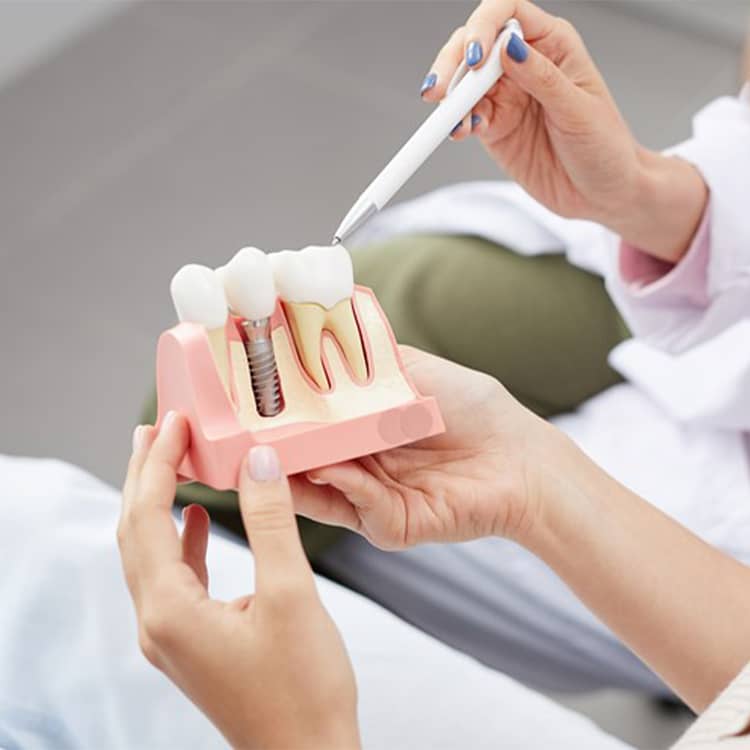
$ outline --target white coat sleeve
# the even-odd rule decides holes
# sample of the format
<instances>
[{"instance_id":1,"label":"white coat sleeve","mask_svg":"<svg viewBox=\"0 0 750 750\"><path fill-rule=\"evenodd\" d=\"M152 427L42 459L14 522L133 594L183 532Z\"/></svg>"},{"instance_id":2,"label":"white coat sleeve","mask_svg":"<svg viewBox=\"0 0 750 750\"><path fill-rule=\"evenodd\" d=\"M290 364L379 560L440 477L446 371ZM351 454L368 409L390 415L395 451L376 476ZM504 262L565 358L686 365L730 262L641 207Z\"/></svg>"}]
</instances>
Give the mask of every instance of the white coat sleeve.
<instances>
[{"instance_id":1,"label":"white coat sleeve","mask_svg":"<svg viewBox=\"0 0 750 750\"><path fill-rule=\"evenodd\" d=\"M629 380L639 385L680 421L750 431L750 83L739 96L718 99L695 116L693 138L670 151L697 166L711 191L708 208L692 245L680 263L670 269L628 246L620 246L619 260L608 277L609 290L635 337L612 351L611 364Z\"/></svg>"}]
</instances>

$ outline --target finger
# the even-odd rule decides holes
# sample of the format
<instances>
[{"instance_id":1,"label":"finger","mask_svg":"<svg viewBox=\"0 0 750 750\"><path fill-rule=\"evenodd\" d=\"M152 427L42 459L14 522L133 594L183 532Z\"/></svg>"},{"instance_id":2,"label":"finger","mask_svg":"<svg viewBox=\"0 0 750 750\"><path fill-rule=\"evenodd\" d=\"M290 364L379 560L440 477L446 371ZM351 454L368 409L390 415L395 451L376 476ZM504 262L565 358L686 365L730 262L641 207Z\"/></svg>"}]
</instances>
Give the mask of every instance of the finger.
<instances>
[{"instance_id":1,"label":"finger","mask_svg":"<svg viewBox=\"0 0 750 750\"><path fill-rule=\"evenodd\" d=\"M208 573L206 563L206 555L208 544L210 525L210 518L204 507L194 504L184 508L182 513L184 525L181 537L182 555L183 561L192 568L198 579L204 588L208 588Z\"/></svg>"},{"instance_id":2,"label":"finger","mask_svg":"<svg viewBox=\"0 0 750 750\"><path fill-rule=\"evenodd\" d=\"M547 114L553 117L570 119L579 118L585 105L585 93L574 84L553 62L515 34L511 34L502 52L505 75L540 103Z\"/></svg>"},{"instance_id":3,"label":"finger","mask_svg":"<svg viewBox=\"0 0 750 750\"><path fill-rule=\"evenodd\" d=\"M471 135L471 113L468 113L461 122L458 123L450 134L450 139L457 142L464 140Z\"/></svg>"},{"instance_id":4,"label":"finger","mask_svg":"<svg viewBox=\"0 0 750 750\"><path fill-rule=\"evenodd\" d=\"M138 425L134 430L132 438L132 452L128 465L126 477L123 488L123 504L128 503L136 486L142 470L142 468L156 433L153 427L149 425Z\"/></svg>"},{"instance_id":5,"label":"finger","mask_svg":"<svg viewBox=\"0 0 750 750\"><path fill-rule=\"evenodd\" d=\"M388 476L374 457L367 457L356 461L352 461L316 470L313 474L318 481L325 481L334 489L339 491L355 509L360 521L360 526L357 530L375 544L384 548L392 548L402 546L407 523L404 503L395 501Z\"/></svg>"},{"instance_id":6,"label":"finger","mask_svg":"<svg viewBox=\"0 0 750 750\"><path fill-rule=\"evenodd\" d=\"M525 0L485 0L479 4L466 22L464 40L464 58L470 68L480 68L485 63L494 44L504 25L514 16L518 19L527 37L533 40L546 36L554 26L554 17Z\"/></svg>"},{"instance_id":7,"label":"finger","mask_svg":"<svg viewBox=\"0 0 750 750\"><path fill-rule=\"evenodd\" d=\"M493 44L506 22L514 17L520 22L525 38L532 42L545 37L553 31L557 18L527 0L483 0L472 14L467 22L467 29L476 30L484 40L487 32ZM485 53L490 49L486 47Z\"/></svg>"},{"instance_id":8,"label":"finger","mask_svg":"<svg viewBox=\"0 0 750 750\"><path fill-rule=\"evenodd\" d=\"M367 470L360 461L350 461L322 468L307 473L312 482L323 482L343 494L352 506L364 517L377 514L378 510L384 508L383 500L386 494L386 489L381 478L376 477L372 472Z\"/></svg>"},{"instance_id":9,"label":"finger","mask_svg":"<svg viewBox=\"0 0 750 750\"><path fill-rule=\"evenodd\" d=\"M464 58L469 68L481 68L484 64L502 26L512 16L514 2L505 2L504 7L496 8L492 14L484 7L485 3L481 3L467 20L464 38Z\"/></svg>"},{"instance_id":10,"label":"finger","mask_svg":"<svg viewBox=\"0 0 750 750\"><path fill-rule=\"evenodd\" d=\"M295 509L298 514L321 523L346 528L356 532L361 531L361 521L353 505L337 489L326 484L317 478L295 477L290 479Z\"/></svg>"},{"instance_id":11,"label":"finger","mask_svg":"<svg viewBox=\"0 0 750 750\"><path fill-rule=\"evenodd\" d=\"M259 597L272 597L281 592L314 590L312 572L303 549L297 527L289 484L282 471L278 455L271 445L261 445L251 448L240 472L239 491L239 503L245 529L255 558L256 578L256 591Z\"/></svg>"},{"instance_id":12,"label":"finger","mask_svg":"<svg viewBox=\"0 0 750 750\"><path fill-rule=\"evenodd\" d=\"M421 95L424 101L437 102L442 99L455 72L463 58L464 51L464 27L458 27L453 33L436 57L422 86Z\"/></svg>"},{"instance_id":13,"label":"finger","mask_svg":"<svg viewBox=\"0 0 750 750\"><path fill-rule=\"evenodd\" d=\"M146 456L136 490L125 513L123 539L140 571L140 575L149 581L155 569L169 562L181 560L181 546L171 513L177 484L177 469L188 447L189 433L186 419L171 411L165 418Z\"/></svg>"},{"instance_id":14,"label":"finger","mask_svg":"<svg viewBox=\"0 0 750 750\"><path fill-rule=\"evenodd\" d=\"M471 119L472 134L481 136L486 131L488 124L491 120L493 109L493 103L486 97L476 104L474 108Z\"/></svg>"}]
</instances>

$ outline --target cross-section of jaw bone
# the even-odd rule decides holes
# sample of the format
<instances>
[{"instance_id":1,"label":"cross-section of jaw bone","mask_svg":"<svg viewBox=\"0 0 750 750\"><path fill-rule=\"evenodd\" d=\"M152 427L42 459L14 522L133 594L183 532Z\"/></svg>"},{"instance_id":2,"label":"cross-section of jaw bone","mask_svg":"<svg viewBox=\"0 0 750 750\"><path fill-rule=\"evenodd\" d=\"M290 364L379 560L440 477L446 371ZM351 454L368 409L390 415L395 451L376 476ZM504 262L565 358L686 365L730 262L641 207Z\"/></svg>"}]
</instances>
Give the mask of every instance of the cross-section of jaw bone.
<instances>
[{"instance_id":1,"label":"cross-section of jaw bone","mask_svg":"<svg viewBox=\"0 0 750 750\"><path fill-rule=\"evenodd\" d=\"M359 328L355 319L352 298L354 286L351 258L343 245L330 246L311 246L299 251L283 251L270 256L277 289L291 327L297 352L307 373L321 390L326 391L331 387L323 365L321 353L321 339L323 330L330 332L338 343L342 351L356 382L364 384L368 377L367 362Z\"/></svg>"}]
</instances>

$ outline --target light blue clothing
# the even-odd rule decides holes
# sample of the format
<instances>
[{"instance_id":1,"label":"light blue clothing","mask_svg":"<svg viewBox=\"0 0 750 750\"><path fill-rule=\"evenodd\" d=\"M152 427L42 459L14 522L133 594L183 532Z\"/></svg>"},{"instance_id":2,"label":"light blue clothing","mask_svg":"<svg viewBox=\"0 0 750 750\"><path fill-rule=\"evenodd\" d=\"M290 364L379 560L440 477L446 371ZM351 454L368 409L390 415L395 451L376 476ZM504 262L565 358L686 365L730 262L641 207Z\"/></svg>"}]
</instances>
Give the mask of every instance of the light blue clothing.
<instances>
[{"instance_id":1,"label":"light blue clothing","mask_svg":"<svg viewBox=\"0 0 750 750\"><path fill-rule=\"evenodd\" d=\"M124 585L115 540L119 503L118 493L82 471L60 462L0 457L0 548L5 566L0 585L0 746L11 750L208 750L227 746L205 717L162 675L148 664L137 648L133 610ZM318 585L323 600L342 632L358 678L363 746L377 750L417 750L551 747L573 750L623 750L626 746L581 717L429 637L359 595L320 578ZM208 556L213 595L225 600L249 592L253 573L252 557L244 546L213 535Z\"/></svg>"}]
</instances>

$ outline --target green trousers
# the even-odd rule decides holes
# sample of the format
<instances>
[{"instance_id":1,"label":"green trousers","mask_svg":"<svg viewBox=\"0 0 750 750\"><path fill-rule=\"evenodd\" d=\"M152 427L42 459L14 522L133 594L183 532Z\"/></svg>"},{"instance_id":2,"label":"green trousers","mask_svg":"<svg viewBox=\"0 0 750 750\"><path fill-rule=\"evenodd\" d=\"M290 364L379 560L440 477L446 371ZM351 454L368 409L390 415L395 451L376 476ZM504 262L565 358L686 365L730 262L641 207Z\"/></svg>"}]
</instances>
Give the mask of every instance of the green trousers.
<instances>
[{"instance_id":1,"label":"green trousers","mask_svg":"<svg viewBox=\"0 0 750 750\"><path fill-rule=\"evenodd\" d=\"M490 374L502 382L515 397L541 416L548 417L574 409L587 399L621 380L607 364L607 353L630 334L613 305L600 278L572 266L562 254L526 258L480 238L456 236L406 236L353 253L356 281L374 290L389 319L399 342L411 345ZM207 507L214 521L243 535L235 492L218 492L196 483L179 487L176 501L181 504L200 503ZM300 528L306 549L311 558L336 540L341 530L300 519ZM145 408L144 422L153 422L157 411L154 397Z\"/></svg>"}]
</instances>

